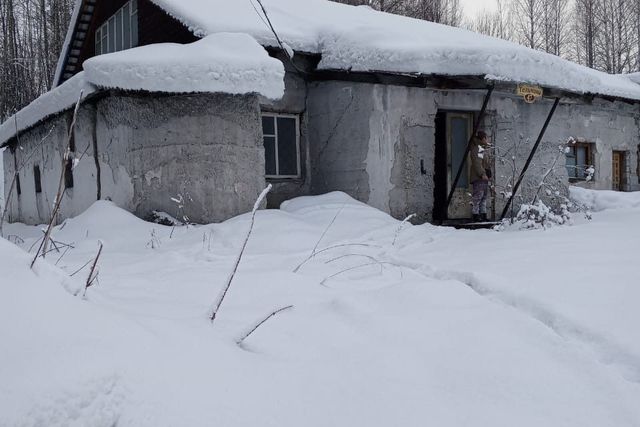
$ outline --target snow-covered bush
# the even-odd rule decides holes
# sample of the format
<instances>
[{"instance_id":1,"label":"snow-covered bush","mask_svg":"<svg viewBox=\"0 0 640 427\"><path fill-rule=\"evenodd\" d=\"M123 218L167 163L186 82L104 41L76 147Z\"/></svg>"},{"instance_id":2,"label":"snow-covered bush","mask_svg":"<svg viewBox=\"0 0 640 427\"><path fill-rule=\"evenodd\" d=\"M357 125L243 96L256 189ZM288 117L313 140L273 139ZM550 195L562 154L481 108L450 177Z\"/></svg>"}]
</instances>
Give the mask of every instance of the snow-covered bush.
<instances>
[{"instance_id":1,"label":"snow-covered bush","mask_svg":"<svg viewBox=\"0 0 640 427\"><path fill-rule=\"evenodd\" d=\"M567 204L561 204L557 211L544 204L540 199L534 204L527 204L521 205L520 209L515 219L514 223L521 229L545 229L553 226L562 225L569 225L573 222Z\"/></svg>"}]
</instances>

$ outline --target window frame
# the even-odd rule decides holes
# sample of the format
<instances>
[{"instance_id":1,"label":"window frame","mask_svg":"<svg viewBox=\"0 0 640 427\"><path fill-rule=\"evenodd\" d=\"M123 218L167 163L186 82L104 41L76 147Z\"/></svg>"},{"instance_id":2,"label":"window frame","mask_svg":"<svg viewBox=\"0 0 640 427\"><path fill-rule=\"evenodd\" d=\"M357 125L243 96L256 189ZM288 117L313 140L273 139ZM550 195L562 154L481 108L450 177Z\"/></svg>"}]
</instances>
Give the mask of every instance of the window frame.
<instances>
[{"instance_id":1,"label":"window frame","mask_svg":"<svg viewBox=\"0 0 640 427\"><path fill-rule=\"evenodd\" d=\"M265 178L275 180L281 179L285 180L300 179L302 175L300 138L301 134L300 129L300 118L299 114L270 112L262 112L260 123L262 127L262 119L268 117L273 118L274 126L274 134L263 134L263 145L265 136L274 137L275 141L274 145L275 152L276 170L277 174L273 175L266 174L266 163L265 166ZM285 175L279 174L278 138L278 118L287 118L295 120L295 129L296 135L295 139L296 149L296 159L297 175Z\"/></svg>"},{"instance_id":2,"label":"window frame","mask_svg":"<svg viewBox=\"0 0 640 427\"><path fill-rule=\"evenodd\" d=\"M565 165L568 174L569 182L583 182L587 181L586 177L571 176L568 171L569 167L566 163L566 160L569 156L569 154L572 153L572 157L575 158L575 164L571 167L573 167L577 176L579 166L585 166L585 170L590 167L595 167L594 160L594 154L596 146L594 142L576 142L568 145L570 152L565 154ZM586 165L578 165L577 162L578 157L577 154L577 148L586 148ZM590 182L595 181L595 175L593 175L590 180Z\"/></svg>"},{"instance_id":3,"label":"window frame","mask_svg":"<svg viewBox=\"0 0 640 427\"><path fill-rule=\"evenodd\" d=\"M94 37L94 51L96 56L104 54L112 53L133 48L138 46L139 35L137 34L139 25L133 25L134 18L137 24L138 14L137 0L130 0L109 17L96 29ZM125 37L124 33L125 25L125 12L127 12L129 23L129 46L125 46ZM122 49L117 50L118 38L119 32ZM114 34L110 34L110 24L112 21L114 29ZM118 23L118 16L121 17L120 24L120 28L116 28ZM112 41L115 46L112 46Z\"/></svg>"}]
</instances>

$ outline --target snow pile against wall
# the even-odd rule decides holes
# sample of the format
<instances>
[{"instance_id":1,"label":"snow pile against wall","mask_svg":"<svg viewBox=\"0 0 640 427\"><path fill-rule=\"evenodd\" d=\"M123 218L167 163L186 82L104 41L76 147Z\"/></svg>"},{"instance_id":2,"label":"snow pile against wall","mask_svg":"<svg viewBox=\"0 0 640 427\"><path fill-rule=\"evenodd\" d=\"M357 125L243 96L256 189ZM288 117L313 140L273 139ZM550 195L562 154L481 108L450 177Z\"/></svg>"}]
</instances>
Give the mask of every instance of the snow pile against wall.
<instances>
[{"instance_id":1,"label":"snow pile against wall","mask_svg":"<svg viewBox=\"0 0 640 427\"><path fill-rule=\"evenodd\" d=\"M640 207L640 192L621 192L605 190L590 190L570 185L569 189L571 199L580 204L594 211L601 211L611 209L617 209L636 208Z\"/></svg>"},{"instance_id":2,"label":"snow pile against wall","mask_svg":"<svg viewBox=\"0 0 640 427\"><path fill-rule=\"evenodd\" d=\"M506 41L478 34L462 29L375 11L367 7L354 7L321 0L263 0L267 12L280 38L294 50L322 54L320 68L359 71L376 71L450 75L480 75L497 80L532 83L559 88L579 93L590 93L636 99L640 99L640 88L627 79L593 70L549 54L534 50ZM238 32L252 34L261 44L275 46L277 43L255 1L199 0L151 0L187 26L197 35L202 36L218 32Z\"/></svg>"},{"instance_id":3,"label":"snow pile against wall","mask_svg":"<svg viewBox=\"0 0 640 427\"><path fill-rule=\"evenodd\" d=\"M85 75L81 72L76 75L61 85L42 95L0 125L0 145L4 144L18 132L29 128L47 117L54 115L71 107L77 102L81 95L83 99L96 91L95 87L85 80Z\"/></svg>"},{"instance_id":4,"label":"snow pile against wall","mask_svg":"<svg viewBox=\"0 0 640 427\"><path fill-rule=\"evenodd\" d=\"M281 62L269 56L265 49L249 36L244 34L219 33L204 38L194 43L185 45L169 43L155 44L91 58L83 64L87 80L99 87L156 92L184 93L197 92L220 92L234 94L258 93L272 99L279 99L284 94L284 68Z\"/></svg>"}]
</instances>

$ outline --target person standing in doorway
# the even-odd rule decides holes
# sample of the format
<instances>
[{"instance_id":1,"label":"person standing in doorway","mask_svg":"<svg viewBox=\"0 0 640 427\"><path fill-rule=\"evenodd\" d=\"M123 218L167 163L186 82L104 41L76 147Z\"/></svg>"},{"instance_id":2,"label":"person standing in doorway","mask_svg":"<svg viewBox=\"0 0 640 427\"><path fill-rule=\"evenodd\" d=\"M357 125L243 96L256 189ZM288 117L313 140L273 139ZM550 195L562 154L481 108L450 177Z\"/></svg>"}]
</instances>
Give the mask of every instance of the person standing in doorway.
<instances>
[{"instance_id":1,"label":"person standing in doorway","mask_svg":"<svg viewBox=\"0 0 640 427\"><path fill-rule=\"evenodd\" d=\"M489 191L489 180L491 177L491 171L486 150L489 146L489 139L487 135L484 131L480 130L473 137L470 152L470 162L471 166L470 179L472 186L472 214L474 222L486 221L487 217L486 204Z\"/></svg>"}]
</instances>

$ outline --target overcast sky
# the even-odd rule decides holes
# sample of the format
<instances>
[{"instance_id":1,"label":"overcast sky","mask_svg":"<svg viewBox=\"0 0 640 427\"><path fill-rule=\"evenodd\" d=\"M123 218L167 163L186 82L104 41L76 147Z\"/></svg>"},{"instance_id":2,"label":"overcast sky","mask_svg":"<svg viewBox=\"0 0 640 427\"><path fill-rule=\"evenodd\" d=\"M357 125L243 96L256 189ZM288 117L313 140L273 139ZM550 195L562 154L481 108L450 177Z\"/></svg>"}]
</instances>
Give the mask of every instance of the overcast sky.
<instances>
[{"instance_id":1,"label":"overcast sky","mask_svg":"<svg viewBox=\"0 0 640 427\"><path fill-rule=\"evenodd\" d=\"M466 16L473 16L483 9L491 9L495 8L495 0L461 0L461 4L463 5Z\"/></svg>"}]
</instances>

